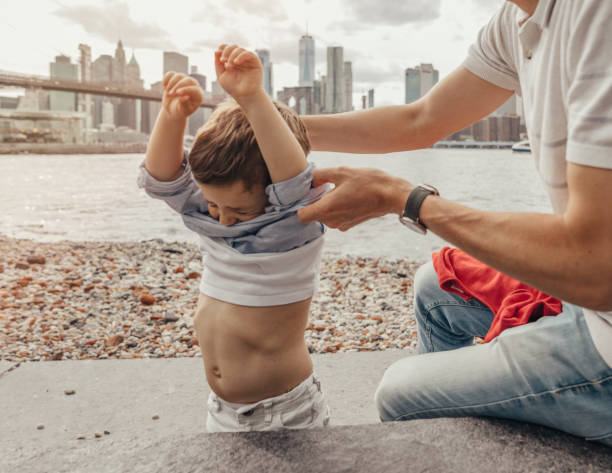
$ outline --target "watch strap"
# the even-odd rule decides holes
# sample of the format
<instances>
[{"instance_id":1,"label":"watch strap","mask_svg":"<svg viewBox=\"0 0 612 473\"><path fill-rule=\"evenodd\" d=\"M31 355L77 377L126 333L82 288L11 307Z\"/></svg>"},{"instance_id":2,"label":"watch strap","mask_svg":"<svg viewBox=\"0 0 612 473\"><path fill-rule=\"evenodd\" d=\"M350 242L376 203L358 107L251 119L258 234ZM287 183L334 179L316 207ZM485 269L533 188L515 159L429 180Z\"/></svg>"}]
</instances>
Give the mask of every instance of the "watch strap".
<instances>
[{"instance_id":1,"label":"watch strap","mask_svg":"<svg viewBox=\"0 0 612 473\"><path fill-rule=\"evenodd\" d=\"M408 218L414 222L419 224L426 228L426 226L421 222L419 217L421 205L427 196L434 195L439 195L437 190L430 186L417 186L410 193L404 209L403 216Z\"/></svg>"}]
</instances>

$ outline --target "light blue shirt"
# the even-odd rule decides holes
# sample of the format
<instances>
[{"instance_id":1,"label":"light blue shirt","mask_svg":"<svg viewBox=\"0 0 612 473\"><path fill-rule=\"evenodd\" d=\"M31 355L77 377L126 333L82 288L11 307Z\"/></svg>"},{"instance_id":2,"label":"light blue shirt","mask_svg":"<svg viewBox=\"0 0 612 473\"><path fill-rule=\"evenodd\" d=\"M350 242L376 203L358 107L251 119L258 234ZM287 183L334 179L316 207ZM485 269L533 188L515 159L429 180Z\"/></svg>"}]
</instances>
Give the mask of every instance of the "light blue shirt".
<instances>
[{"instance_id":1,"label":"light blue shirt","mask_svg":"<svg viewBox=\"0 0 612 473\"><path fill-rule=\"evenodd\" d=\"M257 253L284 252L306 245L324 234L325 226L319 222L301 223L297 216L297 210L318 200L328 189L328 185L312 188L312 179L314 167L312 163L300 174L290 179L268 185L265 190L270 204L265 208L265 213L247 221L237 223L230 226L224 226L209 214L207 202L192 175L191 169L185 153L183 175L172 181L158 181L147 171L143 162L140 167L137 185L153 198L163 200L174 210L180 214L186 226L191 230L201 235L216 238L223 238L228 245L243 254Z\"/></svg>"}]
</instances>

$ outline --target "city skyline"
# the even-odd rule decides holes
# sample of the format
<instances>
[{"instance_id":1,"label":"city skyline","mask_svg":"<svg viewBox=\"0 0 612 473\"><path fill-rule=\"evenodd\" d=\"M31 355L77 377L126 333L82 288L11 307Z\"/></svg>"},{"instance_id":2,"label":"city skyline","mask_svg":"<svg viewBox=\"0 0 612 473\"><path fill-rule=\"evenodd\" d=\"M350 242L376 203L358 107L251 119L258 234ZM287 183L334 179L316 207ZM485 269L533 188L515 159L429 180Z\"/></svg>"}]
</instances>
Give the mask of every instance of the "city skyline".
<instances>
[{"instance_id":1,"label":"city skyline","mask_svg":"<svg viewBox=\"0 0 612 473\"><path fill-rule=\"evenodd\" d=\"M212 63L212 53L220 42L231 41L251 49L268 49L274 66L274 92L298 85L299 39L307 32L315 39L315 80L326 74L326 47L343 45L345 60L353 62L353 103L358 104L361 96L372 88L376 89L376 105L403 103L404 97L404 70L422 62L435 64L442 77L462 62L479 29L502 2L496 1L470 0L460 8L449 0L413 2L409 5L394 5L375 7L365 0L349 2L345 0L278 1L265 3L260 0L239 0L232 3L231 8L211 2L176 2L181 12L189 11L190 15L176 15L149 3L106 1L101 7L91 2L59 1L42 0L36 4L37 16L28 15L27 2L7 4L0 35L12 48L4 48L0 53L0 69L29 74L48 75L48 64L58 55L67 54L75 64L78 60L78 43L90 44L92 58L111 53L119 39L123 42L128 58L135 52L146 87L162 78L162 51L174 51L188 56L190 65L196 65L201 73L207 76L210 84L215 78ZM44 41L35 40L42 35L31 35L32 30L43 33ZM434 40L422 41L427 36L435 36Z\"/></svg>"}]
</instances>

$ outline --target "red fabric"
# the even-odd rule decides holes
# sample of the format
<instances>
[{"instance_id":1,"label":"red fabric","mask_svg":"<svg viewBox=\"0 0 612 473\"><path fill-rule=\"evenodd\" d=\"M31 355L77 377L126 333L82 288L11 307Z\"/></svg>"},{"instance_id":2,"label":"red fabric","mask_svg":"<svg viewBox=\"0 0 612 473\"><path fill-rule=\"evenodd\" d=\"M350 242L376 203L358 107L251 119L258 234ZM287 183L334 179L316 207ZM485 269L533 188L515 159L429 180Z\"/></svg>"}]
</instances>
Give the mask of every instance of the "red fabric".
<instances>
[{"instance_id":1,"label":"red fabric","mask_svg":"<svg viewBox=\"0 0 612 473\"><path fill-rule=\"evenodd\" d=\"M483 342L488 342L495 338L505 329L534 321L543 316L558 315L562 309L561 301L504 274L490 267L458 249L445 247L439 252L432 255L433 264L437 274L440 286L443 290L457 294L466 300L476 298L487 306L496 315Z\"/></svg>"}]
</instances>

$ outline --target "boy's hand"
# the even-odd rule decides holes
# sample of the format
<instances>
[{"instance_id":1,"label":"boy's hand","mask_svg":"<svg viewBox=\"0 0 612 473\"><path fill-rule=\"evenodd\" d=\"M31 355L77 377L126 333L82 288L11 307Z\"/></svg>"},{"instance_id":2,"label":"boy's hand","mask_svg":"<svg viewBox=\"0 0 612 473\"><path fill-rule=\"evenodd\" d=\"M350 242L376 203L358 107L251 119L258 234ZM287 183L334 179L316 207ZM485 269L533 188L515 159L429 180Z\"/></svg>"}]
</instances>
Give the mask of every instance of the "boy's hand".
<instances>
[{"instance_id":1,"label":"boy's hand","mask_svg":"<svg viewBox=\"0 0 612 473\"><path fill-rule=\"evenodd\" d=\"M184 74L170 71L165 76L163 82L164 91L162 101L162 107L171 118L186 118L196 111L202 102L203 98L203 93L197 81L193 78Z\"/></svg>"},{"instance_id":2,"label":"boy's hand","mask_svg":"<svg viewBox=\"0 0 612 473\"><path fill-rule=\"evenodd\" d=\"M257 55L250 51L240 48L235 45L221 45L215 53L215 65L217 77L220 84L224 89L228 93L237 101L253 95L258 92L263 91L263 67Z\"/></svg>"}]
</instances>

